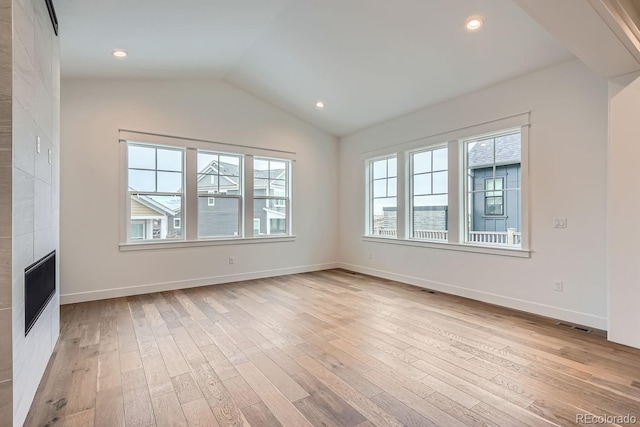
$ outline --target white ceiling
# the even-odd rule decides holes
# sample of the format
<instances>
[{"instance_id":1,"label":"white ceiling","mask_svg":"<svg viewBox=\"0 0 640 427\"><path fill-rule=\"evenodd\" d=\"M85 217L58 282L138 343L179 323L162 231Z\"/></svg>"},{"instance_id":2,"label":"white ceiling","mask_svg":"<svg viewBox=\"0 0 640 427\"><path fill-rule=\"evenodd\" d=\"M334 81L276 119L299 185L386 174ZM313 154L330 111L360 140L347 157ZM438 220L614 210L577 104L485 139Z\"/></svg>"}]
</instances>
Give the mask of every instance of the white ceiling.
<instances>
[{"instance_id":1,"label":"white ceiling","mask_svg":"<svg viewBox=\"0 0 640 427\"><path fill-rule=\"evenodd\" d=\"M571 59L572 55L510 0L107 0L55 0L60 26L62 77L151 77L208 76L221 78L335 135L342 135L490 85ZM464 21L471 15L483 15L486 25L474 34L464 29ZM127 49L130 57L117 61L109 53L116 48ZM314 105L320 98L327 107L320 112Z\"/></svg>"}]
</instances>

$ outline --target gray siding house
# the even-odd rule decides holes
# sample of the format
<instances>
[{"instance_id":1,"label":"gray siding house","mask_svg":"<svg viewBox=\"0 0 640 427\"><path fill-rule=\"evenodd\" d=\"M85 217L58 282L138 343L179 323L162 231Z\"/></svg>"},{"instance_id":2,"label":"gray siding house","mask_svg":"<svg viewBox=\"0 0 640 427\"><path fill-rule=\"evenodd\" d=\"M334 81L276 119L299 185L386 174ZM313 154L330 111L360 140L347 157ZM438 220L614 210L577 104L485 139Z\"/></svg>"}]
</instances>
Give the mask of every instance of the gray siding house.
<instances>
[{"instance_id":1,"label":"gray siding house","mask_svg":"<svg viewBox=\"0 0 640 427\"><path fill-rule=\"evenodd\" d=\"M470 197L472 216L470 220L470 230L477 231L503 232L509 229L521 230L521 198L519 189L521 184L521 148L520 133L508 135L479 141L475 143L468 153L469 189L474 191Z\"/></svg>"},{"instance_id":2,"label":"gray siding house","mask_svg":"<svg viewBox=\"0 0 640 427\"><path fill-rule=\"evenodd\" d=\"M213 160L198 173L198 233L200 238L215 237L231 237L240 235L241 186L239 166ZM131 240L173 239L182 237L181 199L176 197L132 195L131 208ZM287 190L286 169L273 169L268 171L254 170L254 196L258 197L263 196L267 197L254 199L254 208L253 229L254 235L283 234L287 233Z\"/></svg>"}]
</instances>

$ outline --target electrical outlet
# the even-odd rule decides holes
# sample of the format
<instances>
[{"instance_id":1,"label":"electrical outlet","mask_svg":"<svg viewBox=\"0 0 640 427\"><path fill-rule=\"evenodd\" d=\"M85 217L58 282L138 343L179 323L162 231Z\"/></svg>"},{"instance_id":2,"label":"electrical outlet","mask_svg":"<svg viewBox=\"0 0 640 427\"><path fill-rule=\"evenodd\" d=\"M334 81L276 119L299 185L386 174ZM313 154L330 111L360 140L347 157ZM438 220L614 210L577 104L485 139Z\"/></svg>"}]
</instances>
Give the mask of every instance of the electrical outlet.
<instances>
[{"instance_id":1,"label":"electrical outlet","mask_svg":"<svg viewBox=\"0 0 640 427\"><path fill-rule=\"evenodd\" d=\"M563 290L563 282L560 280L554 280L554 290L560 292L564 291Z\"/></svg>"},{"instance_id":2,"label":"electrical outlet","mask_svg":"<svg viewBox=\"0 0 640 427\"><path fill-rule=\"evenodd\" d=\"M229 264L231 265L235 264L235 258L233 257L229 257Z\"/></svg>"}]
</instances>

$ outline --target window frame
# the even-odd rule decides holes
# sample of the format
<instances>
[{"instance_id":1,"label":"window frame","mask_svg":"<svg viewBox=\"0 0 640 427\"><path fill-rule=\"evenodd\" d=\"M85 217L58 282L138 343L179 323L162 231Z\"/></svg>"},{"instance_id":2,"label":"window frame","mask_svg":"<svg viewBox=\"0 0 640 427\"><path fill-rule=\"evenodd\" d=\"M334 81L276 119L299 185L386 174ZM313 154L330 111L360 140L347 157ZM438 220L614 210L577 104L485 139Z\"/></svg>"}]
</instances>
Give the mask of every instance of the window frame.
<instances>
[{"instance_id":1,"label":"window frame","mask_svg":"<svg viewBox=\"0 0 640 427\"><path fill-rule=\"evenodd\" d=\"M289 242L295 241L296 237L293 231L293 202L292 193L296 152L280 150L274 150L251 146L144 133L134 131L120 130L120 172L121 194L120 223L120 251L150 250L200 246ZM183 151L182 190L182 210L180 215L182 236L181 240L174 239L132 240L130 236L130 210L131 198L128 191L128 148L130 144L148 146L154 148L171 148ZM241 182L242 201L239 208L238 236L198 237L198 226L197 154L198 150L240 157L244 165L241 175ZM253 194L253 172L252 168L254 156L287 163L287 185L288 191L286 201L287 233L261 236L253 236L253 198L244 197L245 194Z\"/></svg>"},{"instance_id":2,"label":"window frame","mask_svg":"<svg viewBox=\"0 0 640 427\"><path fill-rule=\"evenodd\" d=\"M449 182L449 148L447 143L441 143L407 152L408 162L408 190L408 210L407 214L408 222L408 233L409 239L421 241L448 242L448 209L449 191L448 184L446 193L433 193L433 174L440 172L447 172L447 183ZM431 192L429 195L447 195L447 218L445 222L447 223L447 238L442 240L436 239L421 238L415 237L414 210L414 199L416 196L414 186L414 177L417 175L426 175L428 173L431 177L430 182ZM425 153L426 152L431 152L431 163L429 172L423 172L415 173L415 163L414 159L417 154ZM433 152L441 149L447 149L447 169L433 170Z\"/></svg>"},{"instance_id":3,"label":"window frame","mask_svg":"<svg viewBox=\"0 0 640 427\"><path fill-rule=\"evenodd\" d=\"M150 242L154 243L175 242L179 242L185 240L185 233L181 230L180 238L170 238L148 239L145 237L143 239L133 239L131 236L131 224L134 221L131 216L131 201L133 196L139 196L180 197L181 203L181 212L184 212L186 203L185 185L186 177L186 150L182 147L168 144L164 145L152 144L136 141L128 141L125 145L124 180L125 184L126 198L125 205L126 209L124 217L126 223L125 228L126 235L125 242L130 243L142 243ZM157 191L158 187L158 172L164 172L177 173L177 171L158 169L158 149L165 150L177 151L181 153L181 185L182 191L171 192ZM135 147L152 148L156 150L154 159L155 165L155 169L135 168L129 168L129 147ZM155 187L156 191L141 191L131 189L129 183L129 172L132 170L145 171L155 171ZM148 233L146 223L144 227L146 236Z\"/></svg>"},{"instance_id":4,"label":"window frame","mask_svg":"<svg viewBox=\"0 0 640 427\"><path fill-rule=\"evenodd\" d=\"M393 244L456 251L525 258L530 257L529 212L529 111L504 118L440 133L436 135L395 144L391 147L375 149L363 153L365 184L365 215L363 240L367 242ZM465 150L465 141L498 135L511 133L520 131L520 230L521 236L520 247L486 245L468 242L466 221L464 221L467 190L467 170ZM414 239L410 214L412 207L412 196L411 153L448 146L448 241ZM396 239L371 234L371 161L396 155L398 159L398 200L397 204L398 230Z\"/></svg>"},{"instance_id":5,"label":"window frame","mask_svg":"<svg viewBox=\"0 0 640 427\"><path fill-rule=\"evenodd\" d=\"M508 250L523 250L528 251L528 226L525 234L525 224L528 224L528 204L525 200L524 187L525 166L524 161L525 155L527 159L526 172L528 176L528 126L517 128L510 128L468 137L460 140L463 167L461 172L463 176L462 205L462 217L466 218L463 224L462 244L477 247L497 248ZM490 215L486 213L486 187L481 190L469 190L468 144L489 139L493 139L495 157L495 139L504 136L520 133L520 160L521 180L520 187L512 189L505 188L506 182L503 177L496 175L497 167L512 164L493 161L490 165L492 169L492 179L503 178L502 192L503 204L503 215ZM471 226L472 210L469 194L483 193L483 217L490 218L508 218L504 210L504 202L507 191L516 191L520 192L521 208L521 215L520 219L521 229L520 233L521 239L520 246L477 242L471 241ZM527 217L527 223L524 222Z\"/></svg>"},{"instance_id":6,"label":"window frame","mask_svg":"<svg viewBox=\"0 0 640 427\"><path fill-rule=\"evenodd\" d=\"M202 236L200 233L200 210L198 206L197 216L198 215L196 226L198 240L207 240L225 238L239 238L243 237L243 202L245 194L244 181L244 157L238 154L205 149L196 149L196 161L198 155L201 154L213 156L217 156L219 164L221 157L234 157L238 159L238 182L239 194L236 195L228 194L228 190L220 190L220 182L222 178L230 180L236 176L220 174L220 170L215 174L204 174L196 169L196 196L198 200L207 198L207 207L216 207L215 199L236 199L238 207L237 230L236 235L222 235ZM218 190L209 190L205 193L198 190L199 175L203 175L210 178L209 180L211 184L215 183L214 177L217 177L217 184ZM210 203L213 198L214 204Z\"/></svg>"},{"instance_id":7,"label":"window frame","mask_svg":"<svg viewBox=\"0 0 640 427\"><path fill-rule=\"evenodd\" d=\"M366 194L367 206L366 212L367 217L366 224L366 235L378 237L378 238L393 239L398 238L398 224L400 217L398 210L400 195L399 181L401 181L400 176L400 161L397 153L392 153L387 155L374 158L367 160L366 172L367 176ZM374 212L375 199L386 199L391 197L388 195L389 189L389 179L396 179L396 192L395 196L390 196L396 198L396 227L395 234L390 235L378 234L374 234L375 219L373 218ZM374 163L385 160L385 178L375 178ZM385 180L385 197L375 197L375 182ZM396 174L393 176L389 176L388 159L396 159Z\"/></svg>"},{"instance_id":8,"label":"window frame","mask_svg":"<svg viewBox=\"0 0 640 427\"><path fill-rule=\"evenodd\" d=\"M291 178L292 162L289 160L265 156L254 156L252 160L252 184L251 188L252 196L252 201L259 200L265 200L265 207L281 208L285 207L285 233L271 234L270 231L264 235L252 236L254 238L269 238L277 236L286 236L291 234ZM255 171L255 160L262 161L268 161L269 175L267 190L265 195L255 195L255 179L254 175ZM271 181L281 180L279 177L274 178L270 178L271 162L285 163L285 188L283 196L270 195L271 185ZM274 202L272 206L269 205L270 200ZM252 212L252 217L255 217L255 212ZM267 218L267 224L270 223L269 218Z\"/></svg>"},{"instance_id":9,"label":"window frame","mask_svg":"<svg viewBox=\"0 0 640 427\"><path fill-rule=\"evenodd\" d=\"M504 177L495 175L490 178L484 178L484 215L488 217L505 217L506 215L504 209L504 201L505 197L504 190ZM489 198L495 199L499 198L501 201L500 205L501 209L500 213L493 213L489 212L487 202ZM496 180L500 180L502 183L501 189L497 190L495 188L495 184ZM487 189L487 184L489 181L493 181L493 188L490 190ZM493 194L490 196L486 195L491 192L492 193L500 193L500 195Z\"/></svg>"}]
</instances>

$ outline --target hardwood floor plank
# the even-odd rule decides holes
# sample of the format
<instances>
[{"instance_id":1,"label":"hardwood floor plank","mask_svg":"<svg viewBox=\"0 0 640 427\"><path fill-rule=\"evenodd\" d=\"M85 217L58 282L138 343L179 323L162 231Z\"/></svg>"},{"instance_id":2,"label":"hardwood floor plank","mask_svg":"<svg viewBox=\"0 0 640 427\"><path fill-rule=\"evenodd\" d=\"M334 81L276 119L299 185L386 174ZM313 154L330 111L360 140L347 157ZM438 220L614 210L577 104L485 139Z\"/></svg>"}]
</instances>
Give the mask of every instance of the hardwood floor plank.
<instances>
[{"instance_id":1,"label":"hardwood floor plank","mask_svg":"<svg viewBox=\"0 0 640 427\"><path fill-rule=\"evenodd\" d=\"M239 426L244 425L244 418L235 402L233 400L214 370L208 362L203 361L189 361L195 379L205 399L209 405L217 421L220 426Z\"/></svg>"},{"instance_id":2,"label":"hardwood floor plank","mask_svg":"<svg viewBox=\"0 0 640 427\"><path fill-rule=\"evenodd\" d=\"M183 412L187 421L189 427L218 427L219 425L208 404L204 398L201 398L182 405Z\"/></svg>"},{"instance_id":3,"label":"hardwood floor plank","mask_svg":"<svg viewBox=\"0 0 640 427\"><path fill-rule=\"evenodd\" d=\"M99 391L96 396L96 400L94 424L95 427L124 427L125 425L123 399L122 390L120 386L117 386L112 388Z\"/></svg>"},{"instance_id":4,"label":"hardwood floor plank","mask_svg":"<svg viewBox=\"0 0 640 427\"><path fill-rule=\"evenodd\" d=\"M72 377L67 400L66 413L72 414L94 408L96 403L97 383L97 374L98 356L99 352L97 344L90 346L80 346L72 372Z\"/></svg>"},{"instance_id":5,"label":"hardwood floor plank","mask_svg":"<svg viewBox=\"0 0 640 427\"><path fill-rule=\"evenodd\" d=\"M156 420L157 427L188 427L188 425L177 397L174 391L157 396L151 397Z\"/></svg>"},{"instance_id":6,"label":"hardwood floor plank","mask_svg":"<svg viewBox=\"0 0 640 427\"><path fill-rule=\"evenodd\" d=\"M229 393L232 399L241 410L246 407L260 402L260 399L254 390L245 380L241 375L236 376L222 381L225 387Z\"/></svg>"},{"instance_id":7,"label":"hardwood floor plank","mask_svg":"<svg viewBox=\"0 0 640 427\"><path fill-rule=\"evenodd\" d=\"M190 402L203 398L203 396L191 373L186 373L181 375L173 377L172 380L173 386L176 392L179 402L183 405Z\"/></svg>"},{"instance_id":8,"label":"hardwood floor plank","mask_svg":"<svg viewBox=\"0 0 640 427\"><path fill-rule=\"evenodd\" d=\"M310 396L301 400L313 401L313 406L309 409L315 414L321 412L327 419L334 420L340 425L347 426L353 426L366 421L365 417L346 402L317 379L305 370L302 370L292 378L297 382L308 392ZM306 412L298 404L298 402L294 402L297 408L306 415ZM309 408L311 401L309 404L303 406Z\"/></svg>"},{"instance_id":9,"label":"hardwood floor plank","mask_svg":"<svg viewBox=\"0 0 640 427\"><path fill-rule=\"evenodd\" d=\"M268 379L252 362L237 365L236 368L245 380L255 391L266 406L281 423L286 426L290 425L303 427L312 425L283 395L278 392L276 388Z\"/></svg>"},{"instance_id":10,"label":"hardwood floor plank","mask_svg":"<svg viewBox=\"0 0 640 427\"><path fill-rule=\"evenodd\" d=\"M142 360L140 356L140 352L137 350L124 353L119 351L120 366L120 370L121 374L134 370L138 369L142 367Z\"/></svg>"},{"instance_id":11,"label":"hardwood floor plank","mask_svg":"<svg viewBox=\"0 0 640 427\"><path fill-rule=\"evenodd\" d=\"M154 412L149 391L146 386L141 388L131 389L123 392L124 418L126 427L131 427L148 426L155 423Z\"/></svg>"},{"instance_id":12,"label":"hardwood floor plank","mask_svg":"<svg viewBox=\"0 0 640 427\"><path fill-rule=\"evenodd\" d=\"M122 384L123 393L127 393L129 391L145 387L149 387L146 378L145 373L143 368L139 368L134 370L123 373L121 382Z\"/></svg>"},{"instance_id":13,"label":"hardwood floor plank","mask_svg":"<svg viewBox=\"0 0 640 427\"><path fill-rule=\"evenodd\" d=\"M193 340L185 328L181 326L173 329L171 331L174 341L182 355L186 361L191 360L201 359L203 355L199 348Z\"/></svg>"},{"instance_id":14,"label":"hardwood floor plank","mask_svg":"<svg viewBox=\"0 0 640 427\"><path fill-rule=\"evenodd\" d=\"M362 414L364 415L376 425L381 426L402 426L402 422L380 408L345 382L307 355L296 358L296 361L322 382L329 388Z\"/></svg>"},{"instance_id":15,"label":"hardwood floor plank","mask_svg":"<svg viewBox=\"0 0 640 427\"><path fill-rule=\"evenodd\" d=\"M165 363L161 355L157 355L143 358L143 364L145 375L149 388L150 393L152 397L174 391L171 379L166 367Z\"/></svg>"},{"instance_id":16,"label":"hardwood floor plank","mask_svg":"<svg viewBox=\"0 0 640 427\"><path fill-rule=\"evenodd\" d=\"M281 427L282 425L266 406L264 403L260 402L253 405L243 408L242 411L247 420L252 426L261 427Z\"/></svg>"},{"instance_id":17,"label":"hardwood floor plank","mask_svg":"<svg viewBox=\"0 0 640 427\"><path fill-rule=\"evenodd\" d=\"M24 427L94 425L155 427L169 425L208 426L243 426L318 425L356 427L415 425L549 426L575 424L578 413L640 416L640 350L608 342L602 330L585 333L556 325L552 320L443 293L428 293L413 286L341 270L331 270L61 306L61 334L26 419Z\"/></svg>"},{"instance_id":18,"label":"hardwood floor plank","mask_svg":"<svg viewBox=\"0 0 640 427\"><path fill-rule=\"evenodd\" d=\"M104 352L100 352L98 359L98 367L97 390L99 391L115 387L119 387L121 384L121 374L119 353L116 349L115 351Z\"/></svg>"},{"instance_id":19,"label":"hardwood floor plank","mask_svg":"<svg viewBox=\"0 0 640 427\"><path fill-rule=\"evenodd\" d=\"M164 336L156 339L159 349L170 377L174 377L186 373L190 371L189 367L176 343L172 336Z\"/></svg>"},{"instance_id":20,"label":"hardwood floor plank","mask_svg":"<svg viewBox=\"0 0 640 427\"><path fill-rule=\"evenodd\" d=\"M371 398L372 401L380 407L397 418L407 427L438 426L435 424L429 420L403 404L392 396L384 392Z\"/></svg>"},{"instance_id":21,"label":"hardwood floor plank","mask_svg":"<svg viewBox=\"0 0 640 427\"><path fill-rule=\"evenodd\" d=\"M254 364L285 397L291 402L293 402L309 396L309 394L284 371L274 362L263 353L249 357Z\"/></svg>"},{"instance_id":22,"label":"hardwood floor plank","mask_svg":"<svg viewBox=\"0 0 640 427\"><path fill-rule=\"evenodd\" d=\"M297 347L322 365L366 397L370 397L378 394L383 391L374 384L369 381L361 375L347 367L339 360L335 358L323 349L318 348L310 343L306 343Z\"/></svg>"},{"instance_id":23,"label":"hardwood floor plank","mask_svg":"<svg viewBox=\"0 0 640 427\"><path fill-rule=\"evenodd\" d=\"M65 416L63 425L66 427L94 427L95 409L90 409L85 411Z\"/></svg>"}]
</instances>

